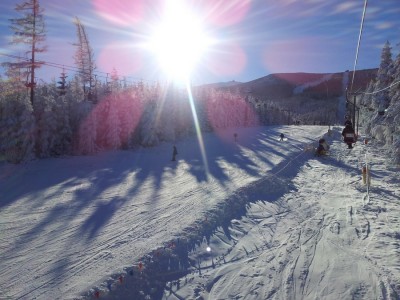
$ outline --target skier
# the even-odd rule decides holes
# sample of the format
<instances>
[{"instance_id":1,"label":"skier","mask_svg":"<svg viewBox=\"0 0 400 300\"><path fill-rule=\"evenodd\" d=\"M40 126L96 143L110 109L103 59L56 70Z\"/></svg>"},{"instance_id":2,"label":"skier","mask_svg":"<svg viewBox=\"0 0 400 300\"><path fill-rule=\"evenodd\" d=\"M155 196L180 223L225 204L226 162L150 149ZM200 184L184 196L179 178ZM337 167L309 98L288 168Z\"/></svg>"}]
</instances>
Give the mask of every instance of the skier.
<instances>
[{"instance_id":1,"label":"skier","mask_svg":"<svg viewBox=\"0 0 400 300\"><path fill-rule=\"evenodd\" d=\"M284 137L284 134L282 132L280 135L280 141L283 141Z\"/></svg>"},{"instance_id":2,"label":"skier","mask_svg":"<svg viewBox=\"0 0 400 300\"><path fill-rule=\"evenodd\" d=\"M176 155L178 154L176 146L174 144L173 148L173 152L171 161L176 161Z\"/></svg>"},{"instance_id":3,"label":"skier","mask_svg":"<svg viewBox=\"0 0 400 300\"><path fill-rule=\"evenodd\" d=\"M348 125L353 126L351 120L347 119L344 124L346 127Z\"/></svg>"},{"instance_id":4,"label":"skier","mask_svg":"<svg viewBox=\"0 0 400 300\"><path fill-rule=\"evenodd\" d=\"M349 125L353 126L351 119L347 114L345 117L344 127L345 126Z\"/></svg>"},{"instance_id":5,"label":"skier","mask_svg":"<svg viewBox=\"0 0 400 300\"><path fill-rule=\"evenodd\" d=\"M348 149L352 149L353 148L352 144L355 143L355 132L353 128L350 124L347 124L345 128L344 128L342 132L343 140L348 146Z\"/></svg>"}]
</instances>

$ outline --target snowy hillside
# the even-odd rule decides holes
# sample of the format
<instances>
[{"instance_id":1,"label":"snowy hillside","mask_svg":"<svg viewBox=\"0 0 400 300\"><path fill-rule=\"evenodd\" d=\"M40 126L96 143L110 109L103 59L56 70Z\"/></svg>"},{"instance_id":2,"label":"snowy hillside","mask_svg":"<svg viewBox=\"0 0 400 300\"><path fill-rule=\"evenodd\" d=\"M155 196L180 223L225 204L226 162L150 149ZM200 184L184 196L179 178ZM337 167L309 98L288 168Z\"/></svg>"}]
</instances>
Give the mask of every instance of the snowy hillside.
<instances>
[{"instance_id":1,"label":"snowy hillside","mask_svg":"<svg viewBox=\"0 0 400 300\"><path fill-rule=\"evenodd\" d=\"M290 299L398 299L400 292L400 268L399 169L386 165L375 140L365 145L359 142L353 150L348 150L340 140L339 127L327 139L331 145L330 157L319 158L303 150L327 133L327 127L313 126L252 127L204 135L205 157L201 154L196 137L176 143L178 154L176 162L171 162L172 144L164 144L154 148L103 153L95 156L40 160L20 165L4 164L0 166L0 224L2 245L0 249L0 299ZM361 165L367 158L372 164L372 186L368 194L361 178ZM288 140L279 141L279 133L284 133Z\"/></svg>"}]
</instances>

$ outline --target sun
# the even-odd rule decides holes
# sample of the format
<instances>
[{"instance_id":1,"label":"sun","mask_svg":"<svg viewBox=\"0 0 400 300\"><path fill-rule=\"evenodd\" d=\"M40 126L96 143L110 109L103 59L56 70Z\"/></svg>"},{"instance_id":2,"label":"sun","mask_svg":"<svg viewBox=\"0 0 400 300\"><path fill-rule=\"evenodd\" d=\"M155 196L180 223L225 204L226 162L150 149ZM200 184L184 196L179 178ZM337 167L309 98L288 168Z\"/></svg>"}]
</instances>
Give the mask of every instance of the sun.
<instances>
[{"instance_id":1,"label":"sun","mask_svg":"<svg viewBox=\"0 0 400 300\"><path fill-rule=\"evenodd\" d=\"M202 57L212 43L212 39L206 35L205 31L202 26L201 20L186 7L183 1L173 0L167 1L164 15L158 24L154 25L154 29L149 38L148 47L154 57L157 61L158 65L170 80L182 82L188 81L192 73L198 65Z\"/></svg>"}]
</instances>

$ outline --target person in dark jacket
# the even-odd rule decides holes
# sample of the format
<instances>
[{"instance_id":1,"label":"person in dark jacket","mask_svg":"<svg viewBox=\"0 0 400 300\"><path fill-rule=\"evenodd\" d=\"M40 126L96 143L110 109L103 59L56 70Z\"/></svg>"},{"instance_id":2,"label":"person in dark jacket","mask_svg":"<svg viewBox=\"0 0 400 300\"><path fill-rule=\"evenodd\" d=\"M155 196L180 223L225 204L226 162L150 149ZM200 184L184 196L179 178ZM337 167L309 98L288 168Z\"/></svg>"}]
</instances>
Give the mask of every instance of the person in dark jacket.
<instances>
[{"instance_id":1,"label":"person in dark jacket","mask_svg":"<svg viewBox=\"0 0 400 300\"><path fill-rule=\"evenodd\" d=\"M319 156L323 155L327 155L329 148L329 146L324 138L322 138L319 140L319 144L316 150L316 155Z\"/></svg>"},{"instance_id":2,"label":"person in dark jacket","mask_svg":"<svg viewBox=\"0 0 400 300\"><path fill-rule=\"evenodd\" d=\"M322 144L319 144L316 150L316 155L319 156L326 155L326 153L325 149Z\"/></svg>"},{"instance_id":3,"label":"person in dark jacket","mask_svg":"<svg viewBox=\"0 0 400 300\"><path fill-rule=\"evenodd\" d=\"M348 146L349 149L352 149L353 147L352 145L355 141L355 132L353 128L350 124L347 124L345 128L344 128L342 132L343 140Z\"/></svg>"},{"instance_id":4,"label":"person in dark jacket","mask_svg":"<svg viewBox=\"0 0 400 300\"><path fill-rule=\"evenodd\" d=\"M353 126L351 120L347 119L344 124L346 127L348 125Z\"/></svg>"},{"instance_id":5,"label":"person in dark jacket","mask_svg":"<svg viewBox=\"0 0 400 300\"><path fill-rule=\"evenodd\" d=\"M176 156L178 153L177 148L174 144L173 149L172 157L171 161L176 161Z\"/></svg>"}]
</instances>

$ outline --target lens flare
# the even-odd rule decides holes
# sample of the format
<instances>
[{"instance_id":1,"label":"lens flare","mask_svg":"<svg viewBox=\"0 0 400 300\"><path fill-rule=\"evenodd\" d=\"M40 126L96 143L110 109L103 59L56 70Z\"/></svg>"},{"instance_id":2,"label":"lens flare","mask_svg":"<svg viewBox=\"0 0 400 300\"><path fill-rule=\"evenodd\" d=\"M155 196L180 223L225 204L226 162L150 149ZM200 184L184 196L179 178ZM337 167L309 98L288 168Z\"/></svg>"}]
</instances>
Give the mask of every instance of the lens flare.
<instances>
[{"instance_id":1,"label":"lens flare","mask_svg":"<svg viewBox=\"0 0 400 300\"><path fill-rule=\"evenodd\" d=\"M206 179L208 182L209 172L209 168L203 138L201 132L200 124L198 120L196 109L194 104L194 100L189 82L186 82L186 87L190 104L191 109L194 123L196 131L198 141L201 153L204 166L205 170Z\"/></svg>"},{"instance_id":2,"label":"lens flare","mask_svg":"<svg viewBox=\"0 0 400 300\"><path fill-rule=\"evenodd\" d=\"M168 1L165 6L164 14L159 23L153 25L153 33L152 31L145 47L151 52L162 70L171 80L183 82L188 79L208 47L213 41L207 36L198 17L187 7L180 1L174 1Z\"/></svg>"},{"instance_id":3,"label":"lens flare","mask_svg":"<svg viewBox=\"0 0 400 300\"><path fill-rule=\"evenodd\" d=\"M250 9L251 4L251 0L206 0L202 1L194 0L189 0L189 5L196 8L207 22L213 25L223 27L232 25L238 23L243 20L246 16Z\"/></svg>"},{"instance_id":4,"label":"lens flare","mask_svg":"<svg viewBox=\"0 0 400 300\"><path fill-rule=\"evenodd\" d=\"M323 54L327 51L322 51L322 46L326 41L313 37L305 37L302 38L282 40L278 40L271 44L265 47L262 57L263 64L268 69L270 73L280 73L284 72L293 73L295 69L299 71L310 69L310 66L314 65L316 72L325 68L330 62L322 59ZM316 60L319 65L315 65Z\"/></svg>"},{"instance_id":5,"label":"lens flare","mask_svg":"<svg viewBox=\"0 0 400 300\"><path fill-rule=\"evenodd\" d=\"M134 132L138 125L143 111L141 99L136 94L129 92L114 93L101 100L83 121L80 126L79 133L79 151L84 154L96 153L96 149L117 149L121 146L128 144L130 136ZM115 133L116 128L120 128L117 135Z\"/></svg>"},{"instance_id":6,"label":"lens flare","mask_svg":"<svg viewBox=\"0 0 400 300\"><path fill-rule=\"evenodd\" d=\"M126 76L131 75L141 70L142 66L142 60L141 53L135 48L128 44L124 42L125 43L115 43L108 45L104 47L99 55L98 62L98 66L102 71L107 72L111 72L115 68L118 74L122 76Z\"/></svg>"},{"instance_id":7,"label":"lens flare","mask_svg":"<svg viewBox=\"0 0 400 300\"><path fill-rule=\"evenodd\" d=\"M245 53L243 49L239 45L232 42L226 42L215 47L214 46L213 52L208 55L206 64L209 70L215 74L220 75L235 75L240 73L245 67L247 62L247 58Z\"/></svg>"},{"instance_id":8,"label":"lens flare","mask_svg":"<svg viewBox=\"0 0 400 300\"><path fill-rule=\"evenodd\" d=\"M108 21L116 25L125 27L126 26L130 26L135 23L143 19L144 8L144 4L142 0L112 0L114 1L106 0L93 0L92 4L98 14Z\"/></svg>"}]
</instances>

